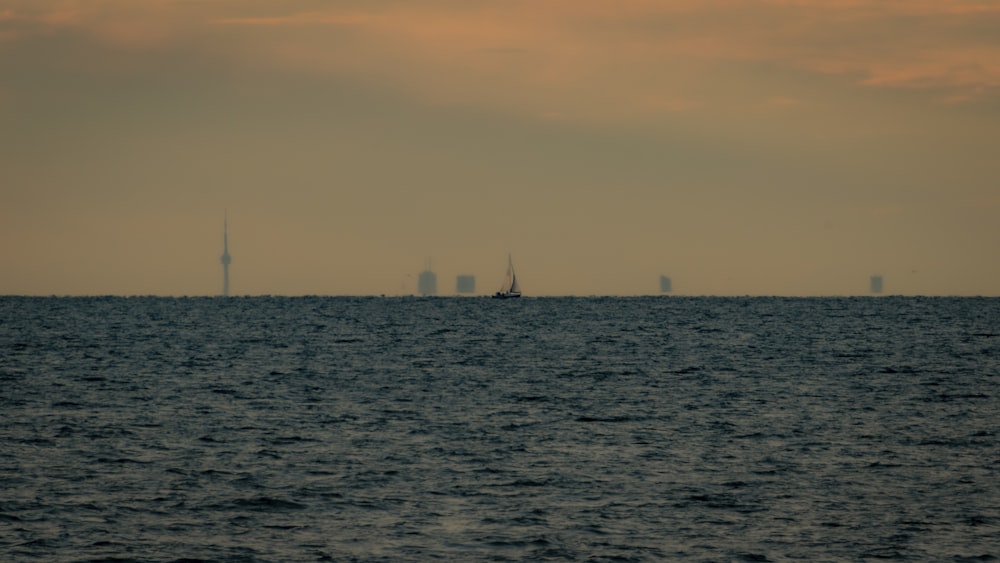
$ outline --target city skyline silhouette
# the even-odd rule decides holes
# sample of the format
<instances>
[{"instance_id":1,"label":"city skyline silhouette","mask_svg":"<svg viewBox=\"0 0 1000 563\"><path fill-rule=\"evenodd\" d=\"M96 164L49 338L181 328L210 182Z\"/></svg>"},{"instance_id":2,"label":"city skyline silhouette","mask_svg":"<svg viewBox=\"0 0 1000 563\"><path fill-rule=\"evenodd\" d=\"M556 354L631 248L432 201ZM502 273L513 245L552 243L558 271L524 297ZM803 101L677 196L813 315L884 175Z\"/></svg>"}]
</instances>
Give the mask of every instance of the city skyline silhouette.
<instances>
[{"instance_id":1,"label":"city skyline silhouette","mask_svg":"<svg viewBox=\"0 0 1000 563\"><path fill-rule=\"evenodd\" d=\"M674 295L867 295L872 273L884 276L886 295L1000 295L1000 196L995 141L1000 125L1000 38L983 30L1000 27L1000 7L981 3L656 1L622 0L614 10L599 2L449 4L220 2L86 3L16 0L0 11L0 167L0 295L219 295L218 213L227 208L238 228L232 295L390 295L416 291L420 259L433 254L443 294L450 293L455 275L472 274L483 292L502 282L504 256L513 253L528 296L659 294L658 276L670 276Z\"/></svg>"}]
</instances>

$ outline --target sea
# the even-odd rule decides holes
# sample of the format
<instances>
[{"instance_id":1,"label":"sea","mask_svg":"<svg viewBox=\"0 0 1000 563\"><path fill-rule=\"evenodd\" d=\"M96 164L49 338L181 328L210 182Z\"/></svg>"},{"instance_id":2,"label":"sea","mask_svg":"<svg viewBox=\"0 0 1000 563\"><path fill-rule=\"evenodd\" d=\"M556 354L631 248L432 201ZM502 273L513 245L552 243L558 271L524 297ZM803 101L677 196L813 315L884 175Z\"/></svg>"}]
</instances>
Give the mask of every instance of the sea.
<instances>
[{"instance_id":1,"label":"sea","mask_svg":"<svg viewBox=\"0 0 1000 563\"><path fill-rule=\"evenodd\" d=\"M0 562L519 561L998 561L1000 555L1000 298L896 297L789 298L656 296L627 298L289 297L179 298L139 297L0 297Z\"/></svg>"}]
</instances>

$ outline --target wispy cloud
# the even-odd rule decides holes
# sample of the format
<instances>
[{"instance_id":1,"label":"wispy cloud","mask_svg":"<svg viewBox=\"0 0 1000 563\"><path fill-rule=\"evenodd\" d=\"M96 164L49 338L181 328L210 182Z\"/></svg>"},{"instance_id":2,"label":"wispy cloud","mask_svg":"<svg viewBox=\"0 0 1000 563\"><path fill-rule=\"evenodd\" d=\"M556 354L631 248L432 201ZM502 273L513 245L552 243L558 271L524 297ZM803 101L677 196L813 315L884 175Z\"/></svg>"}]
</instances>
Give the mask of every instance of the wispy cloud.
<instances>
[{"instance_id":1,"label":"wispy cloud","mask_svg":"<svg viewBox=\"0 0 1000 563\"><path fill-rule=\"evenodd\" d=\"M371 22L376 19L376 15L357 13L311 12L295 13L286 15L245 17L223 17L214 21L219 24L228 25L263 26L306 26L329 25L360 25Z\"/></svg>"},{"instance_id":2,"label":"wispy cloud","mask_svg":"<svg viewBox=\"0 0 1000 563\"><path fill-rule=\"evenodd\" d=\"M761 63L810 72L845 76L859 87L945 90L933 94L956 102L991 96L1000 84L1000 40L981 31L1000 27L1000 5L994 2L970 1L944 2L914 0L760 0L756 2L717 0L707 2L626 0L612 4L592 1L576 1L477 3L475 7L430 8L413 4L395 5L375 11L346 13L335 10L294 14L271 18L228 19L226 23L250 25L355 25L359 52L430 67L441 78L470 72L480 78L512 79L529 88L593 86L610 82L620 85L620 103L654 108L641 100L686 98L676 81L663 78L663 71L714 63ZM530 54L517 60L492 60L484 54L505 49ZM698 79L697 72L682 75L683 80Z\"/></svg>"},{"instance_id":3,"label":"wispy cloud","mask_svg":"<svg viewBox=\"0 0 1000 563\"><path fill-rule=\"evenodd\" d=\"M309 71L347 73L388 84L440 103L490 104L541 115L622 117L658 113L681 113L716 104L720 82L732 88L745 79L730 71L743 65L765 65L773 69L838 77L857 88L927 90L929 99L955 104L995 97L1000 88L1000 38L990 31L1000 28L1000 3L982 0L627 0L611 3L601 0L484 0L480 2L342 2L334 4L315 2L136 0L12 0L0 14L0 38L9 43L29 34L42 34L70 28L126 48L181 43L196 34L211 56L246 58L255 62ZM795 96L774 92L756 97L786 107Z\"/></svg>"}]
</instances>

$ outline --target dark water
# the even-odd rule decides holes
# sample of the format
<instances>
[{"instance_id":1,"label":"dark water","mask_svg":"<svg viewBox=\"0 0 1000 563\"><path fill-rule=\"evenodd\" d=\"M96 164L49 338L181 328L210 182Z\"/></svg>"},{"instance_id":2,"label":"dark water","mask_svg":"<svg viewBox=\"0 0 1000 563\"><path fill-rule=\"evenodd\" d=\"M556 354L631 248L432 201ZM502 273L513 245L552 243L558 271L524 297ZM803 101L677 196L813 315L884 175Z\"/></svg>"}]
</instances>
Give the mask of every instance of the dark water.
<instances>
[{"instance_id":1,"label":"dark water","mask_svg":"<svg viewBox=\"0 0 1000 563\"><path fill-rule=\"evenodd\" d=\"M0 298L0 561L563 561L875 561L990 561L1000 557L1000 299L900 298L786 299L771 298L489 299L272 298L194 299L129 298Z\"/></svg>"}]
</instances>

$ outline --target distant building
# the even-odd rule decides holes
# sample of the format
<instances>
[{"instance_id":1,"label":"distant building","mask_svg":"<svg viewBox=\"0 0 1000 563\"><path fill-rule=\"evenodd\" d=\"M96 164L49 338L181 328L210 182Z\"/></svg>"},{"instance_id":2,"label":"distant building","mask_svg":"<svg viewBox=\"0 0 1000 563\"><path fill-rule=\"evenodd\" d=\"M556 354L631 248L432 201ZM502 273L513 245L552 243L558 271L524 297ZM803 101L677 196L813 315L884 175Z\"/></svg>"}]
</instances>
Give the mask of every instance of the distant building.
<instances>
[{"instance_id":1,"label":"distant building","mask_svg":"<svg viewBox=\"0 0 1000 563\"><path fill-rule=\"evenodd\" d=\"M475 293L475 277L471 275L458 275L456 279L456 292L461 294Z\"/></svg>"},{"instance_id":2,"label":"distant building","mask_svg":"<svg viewBox=\"0 0 1000 563\"><path fill-rule=\"evenodd\" d=\"M437 294L437 283L436 274L428 268L427 270L421 272L418 277L418 293L423 296L432 296Z\"/></svg>"},{"instance_id":3,"label":"distant building","mask_svg":"<svg viewBox=\"0 0 1000 563\"><path fill-rule=\"evenodd\" d=\"M662 274L660 277L660 289L661 293L668 293L672 291L672 283L671 278Z\"/></svg>"},{"instance_id":4,"label":"distant building","mask_svg":"<svg viewBox=\"0 0 1000 563\"><path fill-rule=\"evenodd\" d=\"M883 279L881 275L874 275L870 277L870 292L874 294L882 293L883 289Z\"/></svg>"},{"instance_id":5,"label":"distant building","mask_svg":"<svg viewBox=\"0 0 1000 563\"><path fill-rule=\"evenodd\" d=\"M228 250L228 219L227 214L224 214L224 251L220 259L220 261L223 267L223 286L222 295L226 297L230 296L229 271L229 267L232 260Z\"/></svg>"}]
</instances>

